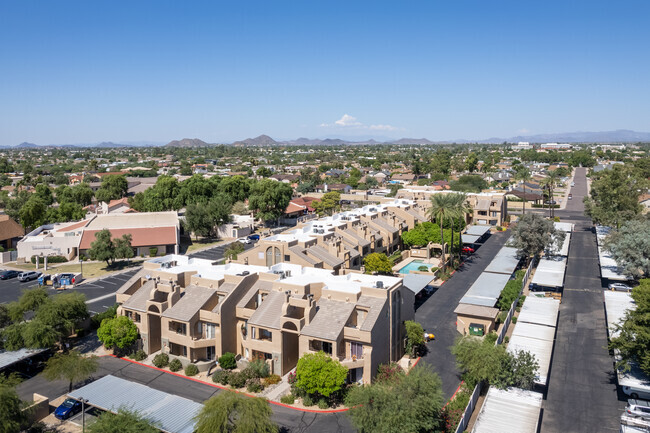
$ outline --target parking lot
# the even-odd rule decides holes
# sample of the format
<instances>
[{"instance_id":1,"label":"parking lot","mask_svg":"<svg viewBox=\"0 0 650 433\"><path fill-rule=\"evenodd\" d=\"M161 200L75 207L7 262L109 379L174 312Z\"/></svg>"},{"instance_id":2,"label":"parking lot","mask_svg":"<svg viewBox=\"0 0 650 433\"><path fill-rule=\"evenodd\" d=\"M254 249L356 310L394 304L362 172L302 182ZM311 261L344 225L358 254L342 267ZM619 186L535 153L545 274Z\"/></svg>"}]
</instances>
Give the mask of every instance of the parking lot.
<instances>
[{"instance_id":1,"label":"parking lot","mask_svg":"<svg viewBox=\"0 0 650 433\"><path fill-rule=\"evenodd\" d=\"M115 303L115 292L132 276L141 268L136 268L124 273L110 275L94 281L81 284L71 289L61 290L54 289L50 286L45 286L48 292L52 297L62 293L77 291L75 292L83 293L86 297L89 311L93 314L104 311ZM0 303L7 303L15 301L19 299L25 289L38 287L37 281L21 282L16 278L8 280L0 280Z\"/></svg>"},{"instance_id":2,"label":"parking lot","mask_svg":"<svg viewBox=\"0 0 650 433\"><path fill-rule=\"evenodd\" d=\"M189 254L189 257L209 260L216 261L224 258L225 249L226 250L230 244L225 244L219 246L197 252L195 253ZM251 241L251 244L244 244L245 250L249 250L255 246L256 241Z\"/></svg>"}]
</instances>

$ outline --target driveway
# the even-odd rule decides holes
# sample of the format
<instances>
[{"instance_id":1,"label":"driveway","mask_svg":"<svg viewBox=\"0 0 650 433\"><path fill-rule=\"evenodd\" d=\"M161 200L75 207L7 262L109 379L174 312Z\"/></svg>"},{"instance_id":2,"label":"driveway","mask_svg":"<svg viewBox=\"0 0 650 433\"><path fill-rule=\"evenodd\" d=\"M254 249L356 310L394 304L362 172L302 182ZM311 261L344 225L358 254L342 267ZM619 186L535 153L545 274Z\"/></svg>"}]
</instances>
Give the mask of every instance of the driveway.
<instances>
[{"instance_id":1,"label":"driveway","mask_svg":"<svg viewBox=\"0 0 650 433\"><path fill-rule=\"evenodd\" d=\"M99 358L100 367L92 380L98 379L109 374L128 380L146 385L158 390L183 397L200 403L221 392L219 388L120 359L107 356ZM300 411L273 404L271 404L274 421L284 428L284 432L334 432L347 433L356 431L345 413L313 413ZM68 392L68 384L64 381L48 382L39 375L22 382L17 388L20 398L24 400L31 400L34 392L48 397L52 400Z\"/></svg>"},{"instance_id":2,"label":"driveway","mask_svg":"<svg viewBox=\"0 0 650 433\"><path fill-rule=\"evenodd\" d=\"M450 349L456 338L460 336L456 329L456 316L454 312L460 300L478 277L489 264L510 236L510 232L497 232L490 237L453 275L450 279L439 288L420 306L415 315L415 320L421 324L427 332L432 332L436 337L434 341L427 343L428 352L421 360L432 365L441 378L443 391L445 398L450 398L456 390L460 383L460 375L456 367L455 358L452 354Z\"/></svg>"},{"instance_id":3,"label":"driveway","mask_svg":"<svg viewBox=\"0 0 650 433\"><path fill-rule=\"evenodd\" d=\"M625 399L617 392L617 382L612 359L608 352L605 315L603 299L603 284L600 277L596 241L589 219L583 216L582 198L587 194L585 168L577 168L575 179L576 186L572 188L573 198L564 210L555 213L563 220L576 223L572 237L562 300L547 391L545 395L541 432L619 432L619 416L625 405Z\"/></svg>"}]
</instances>

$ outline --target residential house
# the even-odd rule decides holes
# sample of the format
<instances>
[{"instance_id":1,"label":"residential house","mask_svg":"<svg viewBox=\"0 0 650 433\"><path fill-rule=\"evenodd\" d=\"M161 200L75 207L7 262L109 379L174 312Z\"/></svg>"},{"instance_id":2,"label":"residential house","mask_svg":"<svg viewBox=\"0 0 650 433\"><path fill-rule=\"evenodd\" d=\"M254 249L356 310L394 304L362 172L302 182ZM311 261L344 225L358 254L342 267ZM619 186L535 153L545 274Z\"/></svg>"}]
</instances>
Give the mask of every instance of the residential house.
<instances>
[{"instance_id":1,"label":"residential house","mask_svg":"<svg viewBox=\"0 0 650 433\"><path fill-rule=\"evenodd\" d=\"M24 230L22 226L7 215L3 214L0 214L0 246L5 250L16 248L18 242L24 235Z\"/></svg>"},{"instance_id":2,"label":"residential house","mask_svg":"<svg viewBox=\"0 0 650 433\"><path fill-rule=\"evenodd\" d=\"M330 184L324 183L326 184L316 185L315 188L316 192L321 193L325 193L335 191L339 192L342 194L350 194L352 187L346 184Z\"/></svg>"}]
</instances>

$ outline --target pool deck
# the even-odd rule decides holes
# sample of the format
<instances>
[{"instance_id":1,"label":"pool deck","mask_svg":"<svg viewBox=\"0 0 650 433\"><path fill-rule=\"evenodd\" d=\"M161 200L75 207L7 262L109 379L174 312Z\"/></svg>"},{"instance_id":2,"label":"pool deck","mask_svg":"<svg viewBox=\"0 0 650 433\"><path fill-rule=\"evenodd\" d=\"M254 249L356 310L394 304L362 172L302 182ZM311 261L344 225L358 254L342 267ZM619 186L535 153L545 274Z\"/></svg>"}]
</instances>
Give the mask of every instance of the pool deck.
<instances>
[{"instance_id":1,"label":"pool deck","mask_svg":"<svg viewBox=\"0 0 650 433\"><path fill-rule=\"evenodd\" d=\"M409 257L404 260L393 266L392 271L399 274L399 271L411 263L415 261L430 265L440 267L440 259L435 258L427 259L416 257ZM426 274L429 272L409 271L415 273ZM400 275L406 275L405 273Z\"/></svg>"}]
</instances>

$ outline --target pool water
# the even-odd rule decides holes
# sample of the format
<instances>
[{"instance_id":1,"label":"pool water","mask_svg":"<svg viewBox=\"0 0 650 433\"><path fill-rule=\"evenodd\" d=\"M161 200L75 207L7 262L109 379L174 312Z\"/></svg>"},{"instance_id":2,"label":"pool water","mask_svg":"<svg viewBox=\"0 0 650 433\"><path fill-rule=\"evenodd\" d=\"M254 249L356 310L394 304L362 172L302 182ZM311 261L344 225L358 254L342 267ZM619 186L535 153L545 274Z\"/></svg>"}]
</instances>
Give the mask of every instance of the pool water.
<instances>
[{"instance_id":1,"label":"pool water","mask_svg":"<svg viewBox=\"0 0 650 433\"><path fill-rule=\"evenodd\" d=\"M433 265L425 263L422 262L424 261L413 261L408 264L399 270L400 275L401 274L409 274L411 270L412 271L418 271L419 266L425 266L430 269Z\"/></svg>"}]
</instances>

